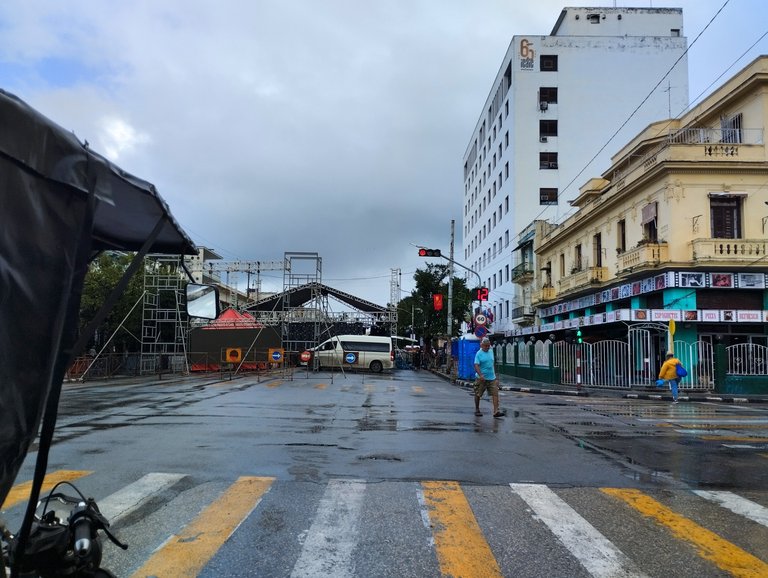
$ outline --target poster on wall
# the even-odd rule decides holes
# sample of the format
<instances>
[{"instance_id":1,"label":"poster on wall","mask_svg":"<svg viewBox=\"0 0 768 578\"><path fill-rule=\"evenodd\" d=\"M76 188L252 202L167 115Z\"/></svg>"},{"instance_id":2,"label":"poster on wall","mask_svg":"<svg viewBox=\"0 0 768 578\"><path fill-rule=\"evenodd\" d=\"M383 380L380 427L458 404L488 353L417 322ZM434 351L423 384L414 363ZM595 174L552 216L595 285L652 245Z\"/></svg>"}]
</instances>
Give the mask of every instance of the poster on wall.
<instances>
[{"instance_id":1,"label":"poster on wall","mask_svg":"<svg viewBox=\"0 0 768 578\"><path fill-rule=\"evenodd\" d=\"M734 277L732 273L710 273L710 286L714 288L730 288L734 286L733 279Z\"/></svg>"},{"instance_id":2,"label":"poster on wall","mask_svg":"<svg viewBox=\"0 0 768 578\"><path fill-rule=\"evenodd\" d=\"M694 288L705 287L705 274L703 273L684 272L679 274L680 283L680 287L690 287Z\"/></svg>"},{"instance_id":3,"label":"poster on wall","mask_svg":"<svg viewBox=\"0 0 768 578\"><path fill-rule=\"evenodd\" d=\"M655 289L657 290L666 288L667 285L666 280L666 276L664 275L659 275L654 278L655 284Z\"/></svg>"},{"instance_id":4,"label":"poster on wall","mask_svg":"<svg viewBox=\"0 0 768 578\"><path fill-rule=\"evenodd\" d=\"M697 310L686 310L684 311L683 312L683 320L686 321L699 321L699 311Z\"/></svg>"},{"instance_id":5,"label":"poster on wall","mask_svg":"<svg viewBox=\"0 0 768 578\"><path fill-rule=\"evenodd\" d=\"M648 321L648 311L643 309L636 309L632 311L632 319L638 321Z\"/></svg>"},{"instance_id":6,"label":"poster on wall","mask_svg":"<svg viewBox=\"0 0 768 578\"><path fill-rule=\"evenodd\" d=\"M765 275L762 273L739 273L737 278L738 280L738 286L741 288L765 288Z\"/></svg>"},{"instance_id":7,"label":"poster on wall","mask_svg":"<svg viewBox=\"0 0 768 578\"><path fill-rule=\"evenodd\" d=\"M655 290L655 282L653 278L646 278L641 281L641 289L643 293L651 292Z\"/></svg>"}]
</instances>

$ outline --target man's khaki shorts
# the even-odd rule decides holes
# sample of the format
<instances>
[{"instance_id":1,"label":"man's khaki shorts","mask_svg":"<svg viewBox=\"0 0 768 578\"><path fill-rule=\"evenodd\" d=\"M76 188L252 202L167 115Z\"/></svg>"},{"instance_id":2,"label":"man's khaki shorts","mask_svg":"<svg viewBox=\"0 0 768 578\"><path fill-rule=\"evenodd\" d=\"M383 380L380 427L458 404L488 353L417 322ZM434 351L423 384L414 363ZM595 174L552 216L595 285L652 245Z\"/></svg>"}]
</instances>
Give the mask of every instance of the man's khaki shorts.
<instances>
[{"instance_id":1,"label":"man's khaki shorts","mask_svg":"<svg viewBox=\"0 0 768 578\"><path fill-rule=\"evenodd\" d=\"M480 378L476 378L474 385L474 395L481 398L486 389L491 396L498 394L498 380L488 380Z\"/></svg>"}]
</instances>

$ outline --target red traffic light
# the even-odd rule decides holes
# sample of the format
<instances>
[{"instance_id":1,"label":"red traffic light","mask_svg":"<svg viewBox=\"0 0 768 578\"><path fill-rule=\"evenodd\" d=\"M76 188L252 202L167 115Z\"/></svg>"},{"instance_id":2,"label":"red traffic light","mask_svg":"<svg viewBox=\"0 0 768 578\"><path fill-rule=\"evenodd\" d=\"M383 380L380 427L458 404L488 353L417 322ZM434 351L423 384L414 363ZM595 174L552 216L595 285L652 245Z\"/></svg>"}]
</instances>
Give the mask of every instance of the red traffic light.
<instances>
[{"instance_id":1,"label":"red traffic light","mask_svg":"<svg viewBox=\"0 0 768 578\"><path fill-rule=\"evenodd\" d=\"M420 248L418 254L421 257L441 257L441 249L434 249Z\"/></svg>"}]
</instances>

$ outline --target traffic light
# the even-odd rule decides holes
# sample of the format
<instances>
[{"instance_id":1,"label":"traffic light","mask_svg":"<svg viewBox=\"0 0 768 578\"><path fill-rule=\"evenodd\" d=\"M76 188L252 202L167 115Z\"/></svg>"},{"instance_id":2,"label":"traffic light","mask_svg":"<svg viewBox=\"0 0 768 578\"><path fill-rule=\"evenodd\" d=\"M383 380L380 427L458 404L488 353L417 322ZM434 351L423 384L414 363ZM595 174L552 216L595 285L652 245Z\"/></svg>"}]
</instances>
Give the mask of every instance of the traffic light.
<instances>
[{"instance_id":1,"label":"traffic light","mask_svg":"<svg viewBox=\"0 0 768 578\"><path fill-rule=\"evenodd\" d=\"M423 257L441 257L441 249L435 249L419 248L418 256Z\"/></svg>"},{"instance_id":2,"label":"traffic light","mask_svg":"<svg viewBox=\"0 0 768 578\"><path fill-rule=\"evenodd\" d=\"M577 338L577 342L578 344L582 344L583 342L581 329L578 329L576 333Z\"/></svg>"},{"instance_id":3,"label":"traffic light","mask_svg":"<svg viewBox=\"0 0 768 578\"><path fill-rule=\"evenodd\" d=\"M488 301L489 291L487 287L478 287L475 291L475 300L480 301Z\"/></svg>"}]
</instances>

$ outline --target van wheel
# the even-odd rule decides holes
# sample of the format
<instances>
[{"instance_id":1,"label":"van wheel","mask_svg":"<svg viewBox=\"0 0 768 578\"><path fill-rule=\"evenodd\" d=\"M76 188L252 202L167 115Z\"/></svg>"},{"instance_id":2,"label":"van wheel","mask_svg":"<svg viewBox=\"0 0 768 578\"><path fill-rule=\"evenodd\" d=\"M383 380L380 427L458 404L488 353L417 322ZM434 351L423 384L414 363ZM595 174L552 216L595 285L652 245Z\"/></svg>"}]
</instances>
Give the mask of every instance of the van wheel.
<instances>
[{"instance_id":1,"label":"van wheel","mask_svg":"<svg viewBox=\"0 0 768 578\"><path fill-rule=\"evenodd\" d=\"M370 370L376 373L380 373L383 369L383 365L381 361L375 360L371 362L370 366Z\"/></svg>"}]
</instances>

